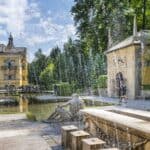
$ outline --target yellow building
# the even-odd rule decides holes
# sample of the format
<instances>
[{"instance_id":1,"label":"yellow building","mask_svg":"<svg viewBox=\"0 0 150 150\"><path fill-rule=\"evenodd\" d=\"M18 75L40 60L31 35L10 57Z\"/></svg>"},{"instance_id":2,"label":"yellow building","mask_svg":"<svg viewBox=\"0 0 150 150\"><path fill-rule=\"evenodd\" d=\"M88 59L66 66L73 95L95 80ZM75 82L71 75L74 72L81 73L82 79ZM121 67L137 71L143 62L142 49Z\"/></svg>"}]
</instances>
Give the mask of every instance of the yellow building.
<instances>
[{"instance_id":1,"label":"yellow building","mask_svg":"<svg viewBox=\"0 0 150 150\"><path fill-rule=\"evenodd\" d=\"M130 37L124 40L116 45L109 47L109 48L106 53L107 55L107 63L108 83L108 96L111 97L118 97L118 87L119 89L118 82L118 75L120 75L123 79L125 83L126 87L126 94L129 99L132 99L144 97L150 97L150 31L142 31L138 33L135 32L132 37Z\"/></svg>"},{"instance_id":2,"label":"yellow building","mask_svg":"<svg viewBox=\"0 0 150 150\"><path fill-rule=\"evenodd\" d=\"M8 43L6 47L4 44L0 44L0 88L13 87L18 87L23 86L28 84L28 80L27 75L28 75L27 66L27 49L24 47L15 47L13 43L13 38L11 34L10 35L8 41Z\"/></svg>"}]
</instances>

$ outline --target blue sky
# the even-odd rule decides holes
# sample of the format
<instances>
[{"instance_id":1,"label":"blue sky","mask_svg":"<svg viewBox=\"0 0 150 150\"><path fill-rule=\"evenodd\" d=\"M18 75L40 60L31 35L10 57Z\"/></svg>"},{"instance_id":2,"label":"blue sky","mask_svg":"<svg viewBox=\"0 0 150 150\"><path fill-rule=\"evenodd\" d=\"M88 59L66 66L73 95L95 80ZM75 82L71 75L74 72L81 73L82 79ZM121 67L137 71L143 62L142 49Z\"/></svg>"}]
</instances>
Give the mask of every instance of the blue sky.
<instances>
[{"instance_id":1,"label":"blue sky","mask_svg":"<svg viewBox=\"0 0 150 150\"><path fill-rule=\"evenodd\" d=\"M61 47L62 47L63 43L67 42L68 37L75 37L75 29L73 19L71 15L70 10L73 4L74 4L73 0L0 0L0 43L7 44L8 38L9 33L11 32L14 38L14 42L15 46L20 46L27 47L28 49L28 59L30 62L33 58L35 52L38 48L42 48L44 54L48 55L50 52L51 48L52 48L57 45Z\"/></svg>"}]
</instances>

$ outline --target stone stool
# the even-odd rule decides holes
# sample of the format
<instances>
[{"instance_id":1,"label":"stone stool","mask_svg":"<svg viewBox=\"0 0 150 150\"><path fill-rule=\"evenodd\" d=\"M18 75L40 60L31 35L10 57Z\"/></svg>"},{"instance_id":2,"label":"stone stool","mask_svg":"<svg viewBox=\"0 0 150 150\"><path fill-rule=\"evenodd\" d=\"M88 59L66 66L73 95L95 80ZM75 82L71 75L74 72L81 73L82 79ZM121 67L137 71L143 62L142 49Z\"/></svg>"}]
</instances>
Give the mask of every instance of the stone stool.
<instances>
[{"instance_id":1,"label":"stone stool","mask_svg":"<svg viewBox=\"0 0 150 150\"><path fill-rule=\"evenodd\" d=\"M89 138L87 139L83 139L82 142L82 150L97 150L101 148L102 148L102 146L106 143L104 141L97 138Z\"/></svg>"},{"instance_id":2,"label":"stone stool","mask_svg":"<svg viewBox=\"0 0 150 150\"><path fill-rule=\"evenodd\" d=\"M90 136L89 133L86 132L82 130L78 131L71 132L71 139L72 137L71 142L72 140L71 150L82 150L82 139L87 138Z\"/></svg>"},{"instance_id":3,"label":"stone stool","mask_svg":"<svg viewBox=\"0 0 150 150\"><path fill-rule=\"evenodd\" d=\"M79 129L75 126L73 125L69 125L67 126L63 126L61 127L62 137L62 141L61 139L62 143L62 146L66 149L70 148L71 146L71 137L70 132L78 130Z\"/></svg>"}]
</instances>

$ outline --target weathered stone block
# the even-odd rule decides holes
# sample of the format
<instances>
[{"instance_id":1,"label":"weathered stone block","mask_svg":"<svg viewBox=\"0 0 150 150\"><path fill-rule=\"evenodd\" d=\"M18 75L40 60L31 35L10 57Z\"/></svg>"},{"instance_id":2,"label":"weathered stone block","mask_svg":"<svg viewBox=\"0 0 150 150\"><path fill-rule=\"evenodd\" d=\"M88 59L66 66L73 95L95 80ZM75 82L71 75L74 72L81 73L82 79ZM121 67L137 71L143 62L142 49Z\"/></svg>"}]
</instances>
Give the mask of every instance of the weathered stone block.
<instances>
[{"instance_id":1,"label":"weathered stone block","mask_svg":"<svg viewBox=\"0 0 150 150\"><path fill-rule=\"evenodd\" d=\"M99 150L97 149L102 148L102 146L106 143L104 141L97 138L89 138L87 139L83 139L82 142L82 150Z\"/></svg>"},{"instance_id":2,"label":"weathered stone block","mask_svg":"<svg viewBox=\"0 0 150 150\"><path fill-rule=\"evenodd\" d=\"M149 143L150 136L150 132L149 128L150 124L149 120L150 116L150 113L146 111L141 111L129 109L125 109L115 107L110 109L112 110L108 110L108 108L104 109L86 109L82 110L83 113L85 117L85 119L88 123L89 127L88 128L89 134L94 134L90 132L94 132L95 135L94 125L97 132L97 135L102 139L108 143L108 145L118 145L116 146L123 148L127 146L125 145L129 145L134 149L150 150L150 141ZM114 109L115 111L111 111Z\"/></svg>"},{"instance_id":3,"label":"weathered stone block","mask_svg":"<svg viewBox=\"0 0 150 150\"><path fill-rule=\"evenodd\" d=\"M75 126L73 125L69 125L67 126L62 126L61 130L62 132L62 145L65 149L69 149L67 148L71 147L71 137L70 133L73 131L75 131L79 129Z\"/></svg>"},{"instance_id":4,"label":"weathered stone block","mask_svg":"<svg viewBox=\"0 0 150 150\"><path fill-rule=\"evenodd\" d=\"M72 144L71 145L71 150L82 150L82 139L89 138L90 135L88 135L90 134L84 131L80 130L81 131L77 131L71 132L72 139L71 137Z\"/></svg>"}]
</instances>

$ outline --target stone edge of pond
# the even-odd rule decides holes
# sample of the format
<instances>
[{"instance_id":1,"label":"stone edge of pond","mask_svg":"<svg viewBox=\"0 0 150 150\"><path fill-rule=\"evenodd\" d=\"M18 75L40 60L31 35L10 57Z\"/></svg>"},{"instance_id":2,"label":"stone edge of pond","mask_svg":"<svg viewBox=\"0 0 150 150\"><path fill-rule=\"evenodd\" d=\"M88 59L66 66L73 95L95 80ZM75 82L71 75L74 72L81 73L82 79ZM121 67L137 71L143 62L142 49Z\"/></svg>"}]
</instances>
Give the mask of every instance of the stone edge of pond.
<instances>
[{"instance_id":1,"label":"stone edge of pond","mask_svg":"<svg viewBox=\"0 0 150 150\"><path fill-rule=\"evenodd\" d=\"M41 103L50 102L54 103L59 102L65 102L71 99L71 97L69 96L44 96L46 97L42 96L35 96L30 99L34 102L43 102Z\"/></svg>"},{"instance_id":2,"label":"stone edge of pond","mask_svg":"<svg viewBox=\"0 0 150 150\"><path fill-rule=\"evenodd\" d=\"M2 99L0 99L0 106L2 106L5 105L3 106L8 105L18 105L18 101L14 99L10 99L4 98Z\"/></svg>"}]
</instances>

